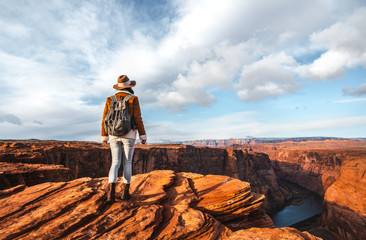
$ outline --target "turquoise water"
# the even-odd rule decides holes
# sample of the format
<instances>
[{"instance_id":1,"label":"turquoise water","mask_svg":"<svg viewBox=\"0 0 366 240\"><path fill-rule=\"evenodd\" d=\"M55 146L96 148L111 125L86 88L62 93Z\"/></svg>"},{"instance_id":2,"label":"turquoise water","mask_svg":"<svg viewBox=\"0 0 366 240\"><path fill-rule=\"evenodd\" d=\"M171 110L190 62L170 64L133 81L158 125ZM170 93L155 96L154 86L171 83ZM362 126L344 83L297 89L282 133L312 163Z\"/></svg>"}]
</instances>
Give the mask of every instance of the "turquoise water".
<instances>
[{"instance_id":1,"label":"turquoise water","mask_svg":"<svg viewBox=\"0 0 366 240\"><path fill-rule=\"evenodd\" d=\"M312 194L309 198L304 199L304 203L302 205L298 206L288 206L276 213L272 216L272 219L275 225L275 227L286 227L316 215L321 213L321 203L320 198Z\"/></svg>"}]
</instances>

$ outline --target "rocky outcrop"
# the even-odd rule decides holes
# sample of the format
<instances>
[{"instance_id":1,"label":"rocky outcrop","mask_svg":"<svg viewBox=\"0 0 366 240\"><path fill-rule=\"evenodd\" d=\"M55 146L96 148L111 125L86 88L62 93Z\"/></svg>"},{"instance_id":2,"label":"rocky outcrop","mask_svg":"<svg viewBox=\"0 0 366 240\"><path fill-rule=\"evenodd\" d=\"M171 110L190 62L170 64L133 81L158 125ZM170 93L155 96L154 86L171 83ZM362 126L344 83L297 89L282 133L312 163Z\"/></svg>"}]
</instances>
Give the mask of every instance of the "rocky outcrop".
<instances>
[{"instance_id":1,"label":"rocky outcrop","mask_svg":"<svg viewBox=\"0 0 366 240\"><path fill-rule=\"evenodd\" d=\"M290 198L287 189L276 176L296 183L324 197L322 224L340 239L357 239L356 236L362 236L365 225L365 207L362 203L365 195L365 175L366 144L362 142L340 141L312 141L295 143L291 142L279 143L244 144L225 149L218 148L196 147L181 145L160 145L136 146L133 169L135 174L144 173L160 169L169 169L178 172L188 172L223 175L250 182L252 191L264 194L266 198L260 201L268 212L279 207ZM30 186L42 182L55 181L65 181L87 176L95 178L108 176L110 164L110 153L109 146L96 143L84 142L69 142L29 140L25 141L0 141L0 189L11 188L0 192L0 199L20 191L25 187L14 187L19 184ZM270 222L260 207L246 216L223 219L219 216L213 217L220 219L220 223L233 232L245 228L260 226L269 226ZM191 208L211 216L215 216L215 208L203 209L195 200L189 204ZM164 208L165 204L160 204L162 213L171 216ZM192 192L196 191L191 180L187 180ZM179 182L177 179L184 176L176 173L174 183ZM176 189L172 189L169 195L173 194ZM214 207L221 209L215 202Z\"/></svg>"},{"instance_id":2,"label":"rocky outcrop","mask_svg":"<svg viewBox=\"0 0 366 240\"><path fill-rule=\"evenodd\" d=\"M181 145L154 145L150 146L140 146L135 151L133 167L135 173L148 172L152 170L163 169L170 169L175 171L192 172L203 174L215 174L228 176L240 179L251 183L251 188L256 192L264 194L266 198L265 205L266 212L271 212L283 206L290 196L285 186L281 184L271 166L271 163L267 155L262 153L251 153L241 150L201 147L196 147Z\"/></svg>"},{"instance_id":3,"label":"rocky outcrop","mask_svg":"<svg viewBox=\"0 0 366 240\"><path fill-rule=\"evenodd\" d=\"M293 182L298 184L309 190L318 194L324 196L326 190L339 178L342 165L347 162L352 161L352 159L362 158L366 153L366 142L350 141L344 141L329 140L325 141L293 142L271 143L267 143L240 145L232 146L237 149L250 149L254 151L264 152L269 156L274 170L279 178Z\"/></svg>"},{"instance_id":4,"label":"rocky outcrop","mask_svg":"<svg viewBox=\"0 0 366 240\"><path fill-rule=\"evenodd\" d=\"M14 186L21 185L26 185L30 186L45 182L52 181L67 181L71 179L70 169L66 168L61 165L30 164L16 163L8 163L0 162L0 189L5 189L10 188Z\"/></svg>"},{"instance_id":5,"label":"rocky outcrop","mask_svg":"<svg viewBox=\"0 0 366 240\"><path fill-rule=\"evenodd\" d=\"M84 177L96 177L107 176L109 169L110 155L110 151L107 146L103 146L100 144L89 142L65 141L51 141L29 140L20 140L10 141L2 140L0 143L0 162L17 163L52 165L60 165L70 169L70 176L72 179Z\"/></svg>"},{"instance_id":6,"label":"rocky outcrop","mask_svg":"<svg viewBox=\"0 0 366 240\"><path fill-rule=\"evenodd\" d=\"M251 192L249 183L244 182L225 176L206 176L190 173L176 173L172 171L166 170L133 176L131 186L132 198L128 201L119 200L111 205L106 205L107 178L82 178L67 182L50 182L24 188L0 191L0 239L147 239L270 239L281 239L285 236L289 239L318 239L310 234L300 232L292 228L275 229L263 228L257 228L273 226L266 214L260 211L264 196ZM255 228L233 232L230 227L235 220L251 226L250 219L257 219ZM117 193L121 192L121 178L117 183ZM3 191L8 191L4 196Z\"/></svg>"},{"instance_id":7,"label":"rocky outcrop","mask_svg":"<svg viewBox=\"0 0 366 240\"><path fill-rule=\"evenodd\" d=\"M358 239L366 239L366 154L361 158L353 159L353 161L348 161L342 166L340 178L332 185L327 190L325 194L322 215L322 223L327 229L336 234L339 239L355 240Z\"/></svg>"},{"instance_id":8,"label":"rocky outcrop","mask_svg":"<svg viewBox=\"0 0 366 240\"><path fill-rule=\"evenodd\" d=\"M192 177L192 174L187 175L183 172L183 176L188 177L192 188L200 200L191 205L195 208L204 212L208 213L216 219L223 223L232 230L247 228L253 226L274 227L273 222L261 207L265 198L263 194L253 193L248 182L243 182L237 179L225 176L211 175L206 175L206 176L195 174Z\"/></svg>"},{"instance_id":9,"label":"rocky outcrop","mask_svg":"<svg viewBox=\"0 0 366 240\"><path fill-rule=\"evenodd\" d=\"M366 142L344 141L324 141L322 142L313 142L295 143L291 142L272 144L259 144L250 146L255 151L262 151L268 154L272 162L273 167L279 177L296 183L324 197L322 216L322 225L333 233L339 239L366 239ZM249 147L249 146L234 146L235 148L244 149Z\"/></svg>"},{"instance_id":10,"label":"rocky outcrop","mask_svg":"<svg viewBox=\"0 0 366 240\"><path fill-rule=\"evenodd\" d=\"M259 228L253 228L246 230L241 230L234 233L228 239L243 240L253 239L257 240L280 239L302 240L301 239L311 240L322 239L316 237L312 235L307 232L301 232L293 228L286 227L286 228L265 229Z\"/></svg>"},{"instance_id":11,"label":"rocky outcrop","mask_svg":"<svg viewBox=\"0 0 366 240\"><path fill-rule=\"evenodd\" d=\"M271 212L283 206L288 199L290 195L287 190L280 182L271 166L270 160L267 155L260 153L250 153L240 150L200 147L195 147L183 145L150 145L146 146L136 146L133 163L133 174L146 173L155 170L162 170L167 169L179 172L193 172L203 174L213 174L229 176L250 182L253 191L264 194L266 198L264 205L267 212ZM0 142L0 162L16 163L49 164L62 165L70 170L71 179L86 177L103 177L108 175L111 160L109 146L96 143L86 142L38 141L40 140L28 140L24 141L4 141ZM19 184L17 181L9 187ZM122 166L119 174L122 175ZM23 183L27 185L27 180Z\"/></svg>"}]
</instances>

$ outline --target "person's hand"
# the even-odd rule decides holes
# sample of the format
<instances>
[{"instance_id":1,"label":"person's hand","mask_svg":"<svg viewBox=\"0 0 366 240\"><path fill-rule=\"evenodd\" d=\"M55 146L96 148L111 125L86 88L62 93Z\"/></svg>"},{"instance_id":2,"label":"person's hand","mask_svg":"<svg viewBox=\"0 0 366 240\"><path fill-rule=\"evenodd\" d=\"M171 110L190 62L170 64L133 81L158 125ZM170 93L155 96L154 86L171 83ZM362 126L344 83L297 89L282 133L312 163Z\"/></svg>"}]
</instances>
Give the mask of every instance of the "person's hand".
<instances>
[{"instance_id":1,"label":"person's hand","mask_svg":"<svg viewBox=\"0 0 366 240\"><path fill-rule=\"evenodd\" d=\"M146 140L141 140L142 145L143 144L146 144Z\"/></svg>"}]
</instances>

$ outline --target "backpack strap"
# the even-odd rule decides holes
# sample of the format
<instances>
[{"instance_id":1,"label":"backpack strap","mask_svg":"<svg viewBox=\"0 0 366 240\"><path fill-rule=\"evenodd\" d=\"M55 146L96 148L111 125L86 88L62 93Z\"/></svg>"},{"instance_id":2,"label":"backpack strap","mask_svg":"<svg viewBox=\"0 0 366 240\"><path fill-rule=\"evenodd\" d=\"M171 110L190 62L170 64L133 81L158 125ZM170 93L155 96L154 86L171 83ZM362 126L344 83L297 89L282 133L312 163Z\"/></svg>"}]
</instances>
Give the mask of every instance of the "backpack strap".
<instances>
[{"instance_id":1,"label":"backpack strap","mask_svg":"<svg viewBox=\"0 0 366 240\"><path fill-rule=\"evenodd\" d=\"M113 106L114 108L114 104L112 104L118 101L116 96L114 95L111 96L112 100L110 107L110 111L112 108ZM111 113L111 120L112 118L114 122L117 116L116 112L112 110Z\"/></svg>"},{"instance_id":2,"label":"backpack strap","mask_svg":"<svg viewBox=\"0 0 366 240\"><path fill-rule=\"evenodd\" d=\"M123 101L123 105L122 108L124 109L126 104L130 98L134 97L134 95L130 94L126 96L122 101Z\"/></svg>"},{"instance_id":3,"label":"backpack strap","mask_svg":"<svg viewBox=\"0 0 366 240\"><path fill-rule=\"evenodd\" d=\"M135 96L131 94L132 95L127 95L123 100L126 102L131 98Z\"/></svg>"}]
</instances>

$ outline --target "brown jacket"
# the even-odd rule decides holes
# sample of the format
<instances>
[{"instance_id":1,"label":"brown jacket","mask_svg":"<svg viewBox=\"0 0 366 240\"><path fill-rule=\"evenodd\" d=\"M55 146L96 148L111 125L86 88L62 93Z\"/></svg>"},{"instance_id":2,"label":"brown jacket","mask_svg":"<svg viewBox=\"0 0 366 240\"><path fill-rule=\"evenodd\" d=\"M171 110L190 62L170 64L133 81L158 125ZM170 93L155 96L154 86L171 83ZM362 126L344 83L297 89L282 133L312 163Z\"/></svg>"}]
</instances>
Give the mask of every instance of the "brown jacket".
<instances>
[{"instance_id":1,"label":"brown jacket","mask_svg":"<svg viewBox=\"0 0 366 240\"><path fill-rule=\"evenodd\" d=\"M128 104L129 112L135 124L134 125L134 129L137 129L141 140L146 140L146 134L143 122L142 120L140 107L139 102L137 96L133 96L128 100ZM103 140L103 137L108 137L108 135L105 129L104 128L104 123L105 117L107 114L110 108L110 104L112 101L112 97L108 97L105 106L105 107L103 115L102 124L101 130L102 128L101 135ZM123 98L129 94L122 92L120 92L115 94L117 97L117 99Z\"/></svg>"}]
</instances>

